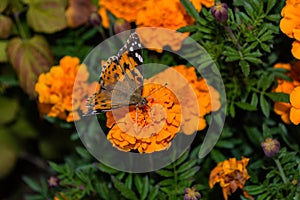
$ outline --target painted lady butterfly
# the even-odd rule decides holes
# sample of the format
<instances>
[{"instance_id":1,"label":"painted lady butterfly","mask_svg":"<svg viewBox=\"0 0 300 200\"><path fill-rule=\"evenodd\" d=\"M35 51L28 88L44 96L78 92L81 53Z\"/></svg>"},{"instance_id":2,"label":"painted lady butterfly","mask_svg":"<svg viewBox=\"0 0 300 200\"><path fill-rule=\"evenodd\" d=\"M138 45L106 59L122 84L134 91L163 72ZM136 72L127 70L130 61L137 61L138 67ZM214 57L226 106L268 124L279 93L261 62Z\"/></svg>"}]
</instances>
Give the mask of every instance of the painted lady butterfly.
<instances>
[{"instance_id":1,"label":"painted lady butterfly","mask_svg":"<svg viewBox=\"0 0 300 200\"><path fill-rule=\"evenodd\" d=\"M132 33L129 37L125 45L118 52L117 56L113 56L109 58L103 66L99 81L100 87L98 91L88 98L86 103L87 111L86 115L92 115L101 113L109 111L126 106L130 106L143 107L147 105L147 99L144 97L142 97L143 87L143 76L139 68L140 68L143 63L142 52L142 47L138 36L136 33Z\"/></svg>"}]
</instances>

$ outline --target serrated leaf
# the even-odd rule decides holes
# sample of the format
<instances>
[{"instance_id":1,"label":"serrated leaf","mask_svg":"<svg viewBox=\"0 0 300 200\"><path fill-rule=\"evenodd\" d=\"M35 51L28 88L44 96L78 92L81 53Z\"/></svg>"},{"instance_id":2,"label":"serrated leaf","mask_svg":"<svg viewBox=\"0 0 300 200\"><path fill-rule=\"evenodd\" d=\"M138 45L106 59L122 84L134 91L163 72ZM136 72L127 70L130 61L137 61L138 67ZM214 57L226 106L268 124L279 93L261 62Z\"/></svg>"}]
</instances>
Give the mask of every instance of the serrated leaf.
<instances>
[{"instance_id":1,"label":"serrated leaf","mask_svg":"<svg viewBox=\"0 0 300 200\"><path fill-rule=\"evenodd\" d=\"M144 180L143 183L143 187L141 193L140 191L141 200L147 199L146 198L149 191L149 181L148 176L145 176L143 180Z\"/></svg>"},{"instance_id":2,"label":"serrated leaf","mask_svg":"<svg viewBox=\"0 0 300 200\"><path fill-rule=\"evenodd\" d=\"M159 182L160 187L161 186L170 186L174 184L174 179L165 179Z\"/></svg>"},{"instance_id":3,"label":"serrated leaf","mask_svg":"<svg viewBox=\"0 0 300 200\"><path fill-rule=\"evenodd\" d=\"M242 108L243 110L254 111L258 109L254 106L248 103L244 102L236 102L235 104L240 108Z\"/></svg>"},{"instance_id":4,"label":"serrated leaf","mask_svg":"<svg viewBox=\"0 0 300 200\"><path fill-rule=\"evenodd\" d=\"M261 94L260 97L260 106L264 115L267 117L269 117L270 112L270 108L268 103L263 94Z\"/></svg>"},{"instance_id":5,"label":"serrated leaf","mask_svg":"<svg viewBox=\"0 0 300 200\"><path fill-rule=\"evenodd\" d=\"M21 86L25 91L28 94L32 97L36 95L34 88L37 78L39 74L48 70L53 62L53 59L51 51L47 42L42 36L35 36L28 40L23 40L20 38L14 38L9 41L7 49L8 58L16 72L18 76L19 80Z\"/></svg>"},{"instance_id":6,"label":"serrated leaf","mask_svg":"<svg viewBox=\"0 0 300 200\"><path fill-rule=\"evenodd\" d=\"M250 2L246 1L243 1L243 5L246 11L249 16L252 16L254 12L252 5L251 6Z\"/></svg>"},{"instance_id":7,"label":"serrated leaf","mask_svg":"<svg viewBox=\"0 0 300 200\"><path fill-rule=\"evenodd\" d=\"M149 194L147 200L153 200L157 199L157 196L159 192L159 188L160 187L156 186L153 188L152 189Z\"/></svg>"},{"instance_id":8,"label":"serrated leaf","mask_svg":"<svg viewBox=\"0 0 300 200\"><path fill-rule=\"evenodd\" d=\"M138 200L137 196L136 195L132 190L127 187L125 187L127 186L115 177L113 176L112 175L111 179L114 185L114 186L122 195L123 196L128 199L133 200Z\"/></svg>"},{"instance_id":9,"label":"serrated leaf","mask_svg":"<svg viewBox=\"0 0 300 200\"><path fill-rule=\"evenodd\" d=\"M192 4L190 0L180 0L181 4L182 4L189 15L193 17L197 22L198 20L199 22L200 18L198 11L195 8L193 4Z\"/></svg>"},{"instance_id":10,"label":"serrated leaf","mask_svg":"<svg viewBox=\"0 0 300 200\"><path fill-rule=\"evenodd\" d=\"M67 25L65 15L65 5L59 0L33 0L27 2L29 7L29 8L26 15L28 24L37 32L41 32L48 33L50 34L61 30L67 27Z\"/></svg>"},{"instance_id":11,"label":"serrated leaf","mask_svg":"<svg viewBox=\"0 0 300 200\"><path fill-rule=\"evenodd\" d=\"M196 166L192 168L179 175L178 178L180 180L185 180L190 178L194 176L200 168L199 166Z\"/></svg>"},{"instance_id":12,"label":"serrated leaf","mask_svg":"<svg viewBox=\"0 0 300 200\"><path fill-rule=\"evenodd\" d=\"M247 77L249 75L250 71L250 66L248 62L244 60L242 60L239 62L239 66L240 66L245 77Z\"/></svg>"},{"instance_id":13,"label":"serrated leaf","mask_svg":"<svg viewBox=\"0 0 300 200\"><path fill-rule=\"evenodd\" d=\"M182 165L178 168L177 173L180 173L186 171L190 169L194 166L196 166L194 165L198 162L195 160L190 160L188 161Z\"/></svg>"},{"instance_id":14,"label":"serrated leaf","mask_svg":"<svg viewBox=\"0 0 300 200\"><path fill-rule=\"evenodd\" d=\"M127 188L132 189L132 173L129 173L125 181L125 184Z\"/></svg>"},{"instance_id":15,"label":"serrated leaf","mask_svg":"<svg viewBox=\"0 0 300 200\"><path fill-rule=\"evenodd\" d=\"M105 165L101 163L100 163L96 165L98 166L96 167L98 167L100 171L110 174L115 174L121 172L117 170Z\"/></svg>"},{"instance_id":16,"label":"serrated leaf","mask_svg":"<svg viewBox=\"0 0 300 200\"><path fill-rule=\"evenodd\" d=\"M286 103L290 102L289 98L290 96L289 94L277 92L272 92L270 93L266 93L266 97L267 96L272 100L275 102L286 102Z\"/></svg>"},{"instance_id":17,"label":"serrated leaf","mask_svg":"<svg viewBox=\"0 0 300 200\"><path fill-rule=\"evenodd\" d=\"M177 166L184 162L188 157L189 155L187 150L185 153L184 151L184 154L179 157L179 158L175 163L176 167Z\"/></svg>"},{"instance_id":18,"label":"serrated leaf","mask_svg":"<svg viewBox=\"0 0 300 200\"><path fill-rule=\"evenodd\" d=\"M174 173L170 171L161 169L162 170L154 171L161 176L166 177L173 177L174 175Z\"/></svg>"},{"instance_id":19,"label":"serrated leaf","mask_svg":"<svg viewBox=\"0 0 300 200\"><path fill-rule=\"evenodd\" d=\"M198 27L194 25L190 25L192 26L187 26L179 28L177 31L182 33L187 32L193 32L198 30Z\"/></svg>"},{"instance_id":20,"label":"serrated leaf","mask_svg":"<svg viewBox=\"0 0 300 200\"><path fill-rule=\"evenodd\" d=\"M135 187L136 187L138 192L141 194L143 186L140 176L137 174L134 176L134 181Z\"/></svg>"}]
</instances>

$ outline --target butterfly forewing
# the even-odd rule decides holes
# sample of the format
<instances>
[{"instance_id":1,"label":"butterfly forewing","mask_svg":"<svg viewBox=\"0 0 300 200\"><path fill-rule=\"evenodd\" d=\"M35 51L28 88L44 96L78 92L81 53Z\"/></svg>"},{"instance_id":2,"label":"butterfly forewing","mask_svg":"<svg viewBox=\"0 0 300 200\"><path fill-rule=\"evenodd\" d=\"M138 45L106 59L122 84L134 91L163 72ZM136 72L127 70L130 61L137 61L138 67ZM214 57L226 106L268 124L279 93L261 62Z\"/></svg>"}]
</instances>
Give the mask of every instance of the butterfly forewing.
<instances>
[{"instance_id":1,"label":"butterfly forewing","mask_svg":"<svg viewBox=\"0 0 300 200\"><path fill-rule=\"evenodd\" d=\"M136 33L132 33L129 37L125 45L118 52L117 56L113 56L109 58L103 66L99 81L100 87L96 93L89 97L86 103L88 110L86 115L98 114L107 111L125 106L132 105L137 105L142 98L142 94L143 78L142 74L138 66L142 65L143 61L141 53L142 52L139 38Z\"/></svg>"}]
</instances>

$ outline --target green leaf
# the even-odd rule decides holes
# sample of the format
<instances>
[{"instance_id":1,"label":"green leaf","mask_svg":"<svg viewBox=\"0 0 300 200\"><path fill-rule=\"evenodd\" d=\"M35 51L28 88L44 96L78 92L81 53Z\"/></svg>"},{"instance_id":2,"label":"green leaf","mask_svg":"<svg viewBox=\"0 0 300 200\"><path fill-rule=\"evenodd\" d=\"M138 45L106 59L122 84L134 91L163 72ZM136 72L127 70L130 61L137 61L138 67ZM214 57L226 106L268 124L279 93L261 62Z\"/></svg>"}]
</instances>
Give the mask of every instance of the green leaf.
<instances>
[{"instance_id":1,"label":"green leaf","mask_svg":"<svg viewBox=\"0 0 300 200\"><path fill-rule=\"evenodd\" d=\"M0 124L6 124L10 122L16 118L17 113L19 109L19 104L17 100L15 99L8 98L3 96L0 96L0 111L1 109L0 118Z\"/></svg>"},{"instance_id":2,"label":"green leaf","mask_svg":"<svg viewBox=\"0 0 300 200\"><path fill-rule=\"evenodd\" d=\"M196 21L200 21L200 17L198 12L193 5L190 0L180 0L181 4L185 7L185 9L189 15L193 17Z\"/></svg>"},{"instance_id":3,"label":"green leaf","mask_svg":"<svg viewBox=\"0 0 300 200\"><path fill-rule=\"evenodd\" d=\"M30 178L26 176L22 177L23 180L33 191L41 193L42 191L42 190L39 184Z\"/></svg>"},{"instance_id":4,"label":"green leaf","mask_svg":"<svg viewBox=\"0 0 300 200\"><path fill-rule=\"evenodd\" d=\"M132 189L132 181L133 183L132 178L132 173L129 173L125 181L125 184L127 188Z\"/></svg>"},{"instance_id":5,"label":"green leaf","mask_svg":"<svg viewBox=\"0 0 300 200\"><path fill-rule=\"evenodd\" d=\"M166 177L173 177L174 176L173 172L166 170L160 169L162 170L154 171L161 176Z\"/></svg>"},{"instance_id":6,"label":"green leaf","mask_svg":"<svg viewBox=\"0 0 300 200\"><path fill-rule=\"evenodd\" d=\"M106 200L109 200L110 198L109 193L112 192L108 189L107 184L108 183L99 182L97 183L96 184L96 189L100 196L102 198Z\"/></svg>"},{"instance_id":7,"label":"green leaf","mask_svg":"<svg viewBox=\"0 0 300 200\"><path fill-rule=\"evenodd\" d=\"M174 184L174 179L165 179L160 182L159 183L160 186L170 186Z\"/></svg>"},{"instance_id":8,"label":"green leaf","mask_svg":"<svg viewBox=\"0 0 300 200\"><path fill-rule=\"evenodd\" d=\"M0 42L0 62L6 62L8 61L7 54L6 50L7 48L8 41L2 40Z\"/></svg>"},{"instance_id":9,"label":"green leaf","mask_svg":"<svg viewBox=\"0 0 300 200\"><path fill-rule=\"evenodd\" d=\"M257 195L262 193L265 192L266 189L265 186L261 185L254 185L252 186L245 186L244 188L249 194L253 195Z\"/></svg>"},{"instance_id":10,"label":"green leaf","mask_svg":"<svg viewBox=\"0 0 300 200\"><path fill-rule=\"evenodd\" d=\"M159 192L159 187L158 186L154 186L156 187L152 188L148 196L147 200L153 200L157 199L157 196Z\"/></svg>"},{"instance_id":11,"label":"green leaf","mask_svg":"<svg viewBox=\"0 0 300 200\"><path fill-rule=\"evenodd\" d=\"M270 112L270 108L268 103L263 94L261 94L260 97L260 106L264 115L267 117L269 117Z\"/></svg>"},{"instance_id":12,"label":"green leaf","mask_svg":"<svg viewBox=\"0 0 300 200\"><path fill-rule=\"evenodd\" d=\"M130 189L123 183L115 177L113 176L111 176L111 179L113 183L115 188L119 191L120 191L123 196L128 199L133 200L138 200L138 199L135 193Z\"/></svg>"},{"instance_id":13,"label":"green leaf","mask_svg":"<svg viewBox=\"0 0 300 200\"><path fill-rule=\"evenodd\" d=\"M210 153L213 160L217 163L221 162L222 161L226 160L226 158L219 150L213 149Z\"/></svg>"},{"instance_id":14,"label":"green leaf","mask_svg":"<svg viewBox=\"0 0 300 200\"><path fill-rule=\"evenodd\" d=\"M198 30L198 26L192 25L191 26L187 26L179 28L177 31L182 33L187 32L193 32Z\"/></svg>"},{"instance_id":15,"label":"green leaf","mask_svg":"<svg viewBox=\"0 0 300 200\"><path fill-rule=\"evenodd\" d=\"M188 161L182 165L178 168L177 173L180 173L186 171L190 169L194 166L196 166L194 165L198 162L195 160L190 160Z\"/></svg>"},{"instance_id":16,"label":"green leaf","mask_svg":"<svg viewBox=\"0 0 300 200\"><path fill-rule=\"evenodd\" d=\"M87 150L85 148L81 147L76 147L76 151L82 158L86 159L90 159L91 157L91 156Z\"/></svg>"},{"instance_id":17,"label":"green leaf","mask_svg":"<svg viewBox=\"0 0 300 200\"><path fill-rule=\"evenodd\" d=\"M53 162L49 161L49 164L51 168L55 171L59 173L63 173L64 171L63 167L62 167L59 165Z\"/></svg>"},{"instance_id":18,"label":"green leaf","mask_svg":"<svg viewBox=\"0 0 300 200\"><path fill-rule=\"evenodd\" d=\"M236 102L235 104L240 108L242 108L243 110L254 111L258 109L254 106L248 103L244 102Z\"/></svg>"},{"instance_id":19,"label":"green leaf","mask_svg":"<svg viewBox=\"0 0 300 200\"><path fill-rule=\"evenodd\" d=\"M177 166L184 162L188 157L189 155L187 150L185 153L184 151L184 154L180 156L180 157L175 163L176 167Z\"/></svg>"},{"instance_id":20,"label":"green leaf","mask_svg":"<svg viewBox=\"0 0 300 200\"><path fill-rule=\"evenodd\" d=\"M134 177L134 181L135 187L136 187L138 192L141 194L143 188L143 184L141 179L139 175L137 173Z\"/></svg>"},{"instance_id":21,"label":"green leaf","mask_svg":"<svg viewBox=\"0 0 300 200\"><path fill-rule=\"evenodd\" d=\"M289 97L291 95L284 93L276 92L272 92L270 93L266 93L266 96L270 97L269 98L275 102L288 102L286 103L290 102Z\"/></svg>"},{"instance_id":22,"label":"green leaf","mask_svg":"<svg viewBox=\"0 0 300 200\"><path fill-rule=\"evenodd\" d=\"M252 16L254 12L252 5L247 1L243 1L243 5L246 11L249 16Z\"/></svg>"},{"instance_id":23,"label":"green leaf","mask_svg":"<svg viewBox=\"0 0 300 200\"><path fill-rule=\"evenodd\" d=\"M258 102L258 98L256 93L254 93L252 94L251 103L250 104L256 107L257 107Z\"/></svg>"},{"instance_id":24,"label":"green leaf","mask_svg":"<svg viewBox=\"0 0 300 200\"><path fill-rule=\"evenodd\" d=\"M30 0L32 1L27 1L29 8L26 15L28 24L37 32L41 32L48 33L50 34L61 30L67 27L67 24L65 14L65 4L63 3L59 0Z\"/></svg>"},{"instance_id":25,"label":"green leaf","mask_svg":"<svg viewBox=\"0 0 300 200\"><path fill-rule=\"evenodd\" d=\"M145 181L143 181L143 185L142 189L140 193L141 199L142 200L146 199L147 195L149 191L149 181L148 176L145 176L143 180Z\"/></svg>"},{"instance_id":26,"label":"green leaf","mask_svg":"<svg viewBox=\"0 0 300 200\"><path fill-rule=\"evenodd\" d=\"M250 66L248 62L244 60L242 60L239 62L239 66L240 66L245 77L247 77L249 75L250 71Z\"/></svg>"},{"instance_id":27,"label":"green leaf","mask_svg":"<svg viewBox=\"0 0 300 200\"><path fill-rule=\"evenodd\" d=\"M267 5L266 13L269 13L270 11L275 5L277 1L278 0L268 0Z\"/></svg>"},{"instance_id":28,"label":"green leaf","mask_svg":"<svg viewBox=\"0 0 300 200\"><path fill-rule=\"evenodd\" d=\"M181 180L185 180L190 178L194 176L200 168L199 166L194 166L196 167L191 168L178 176L178 179Z\"/></svg>"},{"instance_id":29,"label":"green leaf","mask_svg":"<svg viewBox=\"0 0 300 200\"><path fill-rule=\"evenodd\" d=\"M234 144L230 141L225 141L219 140L221 141L218 141L216 145L217 147L230 149L234 147Z\"/></svg>"},{"instance_id":30,"label":"green leaf","mask_svg":"<svg viewBox=\"0 0 300 200\"><path fill-rule=\"evenodd\" d=\"M5 9L7 6L9 2L9 0L1 0L0 3L0 13L2 13Z\"/></svg>"},{"instance_id":31,"label":"green leaf","mask_svg":"<svg viewBox=\"0 0 300 200\"><path fill-rule=\"evenodd\" d=\"M110 174L116 174L120 172L120 171L117 170L105 165L101 163L99 163L98 165L97 163L97 167L101 170L100 171Z\"/></svg>"}]
</instances>

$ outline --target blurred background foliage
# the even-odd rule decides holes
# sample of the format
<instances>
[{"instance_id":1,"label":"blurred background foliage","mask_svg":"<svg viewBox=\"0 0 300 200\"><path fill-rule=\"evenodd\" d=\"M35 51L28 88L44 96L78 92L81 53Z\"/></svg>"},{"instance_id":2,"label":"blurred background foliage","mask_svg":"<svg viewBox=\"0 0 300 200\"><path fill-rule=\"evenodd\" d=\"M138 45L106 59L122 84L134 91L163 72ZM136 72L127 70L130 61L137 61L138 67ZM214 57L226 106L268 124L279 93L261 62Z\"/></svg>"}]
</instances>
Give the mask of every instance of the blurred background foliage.
<instances>
[{"instance_id":1,"label":"blurred background foliage","mask_svg":"<svg viewBox=\"0 0 300 200\"><path fill-rule=\"evenodd\" d=\"M55 197L62 199L183 199L184 190L193 186L200 192L204 199L221 199L222 191L220 187L209 189L209 173L215 165L231 157L240 159L244 156L250 158L248 169L250 177L248 186L245 187L248 192L259 199L292 199L299 190L300 171L299 160L299 152L300 130L298 126L285 124L273 110L273 102L289 102L289 94L273 92L278 77L289 80L285 69L273 68L274 64L280 62L288 63L295 59L290 52L292 40L281 33L279 27L280 13L286 1L267 0L246 2L241 0L227 1L229 18L226 24L219 23L212 15L209 8L202 7L200 14L188 0L180 1L188 13L195 20L194 24L179 28L179 32L189 32L191 37L206 49L220 70L225 85L227 98L227 114L226 123L219 141L207 157L201 159L197 157L204 135L200 132L196 137L190 149L176 161L163 169L150 173L134 174L117 171L98 162L84 149L72 124L54 118L50 118L39 114L34 86L39 75L50 70L65 55L76 56L82 61L92 48L119 30L114 27L116 18L109 12L110 25L107 29L103 27L97 12L99 6L97 0L0 0L0 158L0 199L24 199L26 194L27 199L51 199ZM261 142L268 137L279 139L282 147L278 158L290 182L283 183L272 159L266 157L261 147ZM180 64L169 52L159 53L145 49L144 56L145 62L158 62L170 65ZM48 187L49 176L54 176L61 180L58 187ZM190 59L195 59L198 64L206 61L195 52L190 52ZM231 196L230 199L245 199L240 191ZM125 26L135 28L135 23L130 23ZM226 32L229 28L231 33Z\"/></svg>"}]
</instances>

